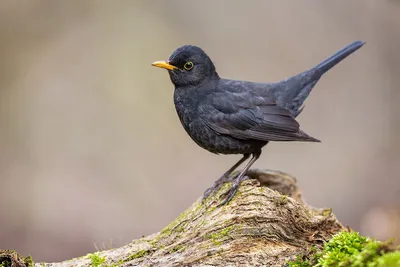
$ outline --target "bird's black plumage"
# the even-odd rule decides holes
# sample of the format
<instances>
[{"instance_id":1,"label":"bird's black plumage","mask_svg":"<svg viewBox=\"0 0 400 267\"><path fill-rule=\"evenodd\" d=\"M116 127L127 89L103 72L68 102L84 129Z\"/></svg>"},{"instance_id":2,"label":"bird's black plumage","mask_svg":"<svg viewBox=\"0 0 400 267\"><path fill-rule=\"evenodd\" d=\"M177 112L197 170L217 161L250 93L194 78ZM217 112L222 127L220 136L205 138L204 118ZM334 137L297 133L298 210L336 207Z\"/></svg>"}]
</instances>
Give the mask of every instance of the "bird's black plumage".
<instances>
[{"instance_id":1,"label":"bird's black plumage","mask_svg":"<svg viewBox=\"0 0 400 267\"><path fill-rule=\"evenodd\" d=\"M167 62L156 62L152 65L168 69L171 80L175 86L174 99L176 110L183 126L192 139L200 146L211 152L221 154L244 154L243 158L229 170L205 193L205 197L220 187L232 171L252 154L254 156L238 176L232 187L226 194L225 203L232 198L250 166L257 160L261 153L261 148L270 141L301 141L318 142L318 140L308 135L300 129L299 123L294 119L301 113L303 103L321 76L349 55L361 47L364 43L360 41L356 41L336 53L313 68L282 81L274 83L260 83L223 79L219 77L212 61L202 49L196 46L186 45L179 48L174 51Z\"/></svg>"}]
</instances>

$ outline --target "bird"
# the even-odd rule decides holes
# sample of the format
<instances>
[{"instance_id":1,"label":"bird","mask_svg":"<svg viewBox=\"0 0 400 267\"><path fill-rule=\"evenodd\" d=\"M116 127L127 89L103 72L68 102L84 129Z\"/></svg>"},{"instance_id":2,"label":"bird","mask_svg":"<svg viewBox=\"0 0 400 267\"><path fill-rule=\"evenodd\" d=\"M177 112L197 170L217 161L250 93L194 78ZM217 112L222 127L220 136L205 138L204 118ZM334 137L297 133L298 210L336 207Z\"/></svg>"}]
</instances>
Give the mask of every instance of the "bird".
<instances>
[{"instance_id":1,"label":"bird","mask_svg":"<svg viewBox=\"0 0 400 267\"><path fill-rule=\"evenodd\" d=\"M233 198L251 166L259 159L263 148L267 143L277 141L295 141L316 142L320 141L301 130L296 118L303 110L304 102L322 75L365 44L363 41L356 41L349 44L312 68L283 80L273 83L225 79L220 77L212 60L200 47L193 45L184 45L178 48L172 53L167 61L155 61L152 66L167 69L171 81L175 87L173 97L176 110L181 123L188 134L197 145L215 154L242 154L241 159L230 168L204 192L202 199L203 203L211 194L215 194L225 182L232 180L231 174L241 165L250 158L247 164L233 179L232 187L221 195L222 199L219 205L223 205L227 203Z\"/></svg>"}]
</instances>

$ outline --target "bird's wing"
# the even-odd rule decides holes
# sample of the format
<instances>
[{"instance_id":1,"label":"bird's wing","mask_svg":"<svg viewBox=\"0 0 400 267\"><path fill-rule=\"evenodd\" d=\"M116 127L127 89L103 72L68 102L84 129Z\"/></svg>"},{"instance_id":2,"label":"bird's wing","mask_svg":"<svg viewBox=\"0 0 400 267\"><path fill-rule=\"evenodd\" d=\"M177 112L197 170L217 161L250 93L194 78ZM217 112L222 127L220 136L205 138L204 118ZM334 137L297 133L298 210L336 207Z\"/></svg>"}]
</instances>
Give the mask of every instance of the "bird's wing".
<instances>
[{"instance_id":1,"label":"bird's wing","mask_svg":"<svg viewBox=\"0 0 400 267\"><path fill-rule=\"evenodd\" d=\"M206 100L199 106L200 110L201 118L205 124L219 134L229 135L238 139L268 141L318 141L300 130L298 122L292 117L289 111L279 106L273 101L267 98L261 97L250 92L234 93L221 92L209 95Z\"/></svg>"}]
</instances>

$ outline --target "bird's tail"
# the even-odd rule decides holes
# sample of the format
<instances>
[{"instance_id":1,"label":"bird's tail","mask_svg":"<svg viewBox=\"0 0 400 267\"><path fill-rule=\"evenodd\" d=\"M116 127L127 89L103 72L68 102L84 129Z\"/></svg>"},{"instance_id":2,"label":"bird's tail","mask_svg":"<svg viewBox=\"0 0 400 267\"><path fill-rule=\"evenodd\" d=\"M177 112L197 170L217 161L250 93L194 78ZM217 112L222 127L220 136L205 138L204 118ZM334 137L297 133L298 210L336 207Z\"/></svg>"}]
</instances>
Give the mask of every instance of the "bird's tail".
<instances>
[{"instance_id":1,"label":"bird's tail","mask_svg":"<svg viewBox=\"0 0 400 267\"><path fill-rule=\"evenodd\" d=\"M360 48L365 44L365 42L359 41L355 41L337 52L316 66L315 68L319 70L321 74L325 73L341 61L354 52Z\"/></svg>"},{"instance_id":2,"label":"bird's tail","mask_svg":"<svg viewBox=\"0 0 400 267\"><path fill-rule=\"evenodd\" d=\"M317 65L311 69L297 75L285 81L287 90L284 91L284 93L280 92L280 95L276 98L282 103L281 105L290 110L293 117L297 117L301 112L304 106L303 105L304 100L307 98L311 91L322 75L344 59L351 54L363 46L366 42L359 41L355 41L337 52Z\"/></svg>"}]
</instances>

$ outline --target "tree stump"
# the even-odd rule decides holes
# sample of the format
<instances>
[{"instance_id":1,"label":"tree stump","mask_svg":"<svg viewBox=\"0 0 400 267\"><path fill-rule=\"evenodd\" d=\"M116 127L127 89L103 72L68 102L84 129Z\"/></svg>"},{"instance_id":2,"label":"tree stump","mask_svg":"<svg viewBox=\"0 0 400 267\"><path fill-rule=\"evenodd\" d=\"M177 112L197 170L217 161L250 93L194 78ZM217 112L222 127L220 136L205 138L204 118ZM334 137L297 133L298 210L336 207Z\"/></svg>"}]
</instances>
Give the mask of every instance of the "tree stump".
<instances>
[{"instance_id":1,"label":"tree stump","mask_svg":"<svg viewBox=\"0 0 400 267\"><path fill-rule=\"evenodd\" d=\"M142 238L122 247L99 252L59 263L36 263L35 266L59 267L84 266L106 267L117 266L194 266L284 266L288 261L293 260L299 255L308 255L313 250L318 249L336 233L344 228L338 221L330 209L317 209L309 206L303 202L294 177L280 172L253 170L248 174L249 178L242 183L237 194L226 206L217 207L221 200L219 196L229 188L230 183L225 184L214 196L210 196L203 205L200 198L196 202L171 223L159 232Z\"/></svg>"}]
</instances>

